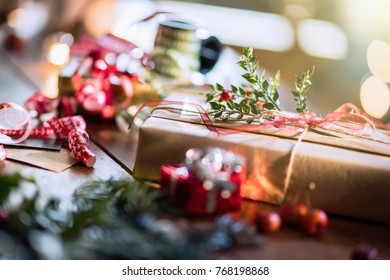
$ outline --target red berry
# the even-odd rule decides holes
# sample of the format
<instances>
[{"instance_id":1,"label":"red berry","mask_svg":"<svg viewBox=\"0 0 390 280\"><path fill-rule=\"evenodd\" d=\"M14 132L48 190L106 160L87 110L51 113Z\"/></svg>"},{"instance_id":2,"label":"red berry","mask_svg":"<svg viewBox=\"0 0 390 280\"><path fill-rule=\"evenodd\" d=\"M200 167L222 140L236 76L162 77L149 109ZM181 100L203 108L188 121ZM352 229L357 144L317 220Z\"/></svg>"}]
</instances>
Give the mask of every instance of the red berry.
<instances>
[{"instance_id":1,"label":"red berry","mask_svg":"<svg viewBox=\"0 0 390 280\"><path fill-rule=\"evenodd\" d=\"M281 210L280 215L283 222L287 224L293 225L297 225L301 217L307 214L308 210L307 206L303 203L293 204L288 203L282 206Z\"/></svg>"},{"instance_id":2,"label":"red berry","mask_svg":"<svg viewBox=\"0 0 390 280\"><path fill-rule=\"evenodd\" d=\"M231 92L225 90L225 91L222 92L220 96L221 100L223 101L227 101L227 100L232 98L232 96Z\"/></svg>"},{"instance_id":3,"label":"red berry","mask_svg":"<svg viewBox=\"0 0 390 280\"><path fill-rule=\"evenodd\" d=\"M304 215L300 218L300 225L302 230L309 235L320 235L326 228L328 224L328 218L325 212L319 209L311 209Z\"/></svg>"},{"instance_id":4,"label":"red berry","mask_svg":"<svg viewBox=\"0 0 390 280\"><path fill-rule=\"evenodd\" d=\"M359 244L354 247L354 248L351 255L351 259L356 260L375 260L379 259L378 253L377 249L373 246L369 244Z\"/></svg>"},{"instance_id":5,"label":"red berry","mask_svg":"<svg viewBox=\"0 0 390 280\"><path fill-rule=\"evenodd\" d=\"M255 222L256 226L258 232L265 233L276 233L280 228L281 224L281 220L279 214L275 212L265 211L259 211L256 216L255 218Z\"/></svg>"}]
</instances>

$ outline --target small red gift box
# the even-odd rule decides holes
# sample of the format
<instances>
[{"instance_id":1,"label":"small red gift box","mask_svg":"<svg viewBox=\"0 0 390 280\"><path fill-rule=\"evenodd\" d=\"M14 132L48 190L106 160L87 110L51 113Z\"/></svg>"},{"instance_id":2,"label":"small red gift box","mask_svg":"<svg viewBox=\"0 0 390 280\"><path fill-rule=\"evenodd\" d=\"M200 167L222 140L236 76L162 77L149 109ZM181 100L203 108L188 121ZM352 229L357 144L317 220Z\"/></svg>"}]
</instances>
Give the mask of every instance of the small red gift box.
<instances>
[{"instance_id":1,"label":"small red gift box","mask_svg":"<svg viewBox=\"0 0 390 280\"><path fill-rule=\"evenodd\" d=\"M195 160L189 165L187 156L186 164L177 166L169 165L163 165L161 168L161 188L163 195L175 205L188 214L220 214L233 211L239 211L241 206L241 200L240 191L242 179L242 166L236 163L227 168L221 163L217 169L210 166L210 162L206 161L202 158Z\"/></svg>"}]
</instances>

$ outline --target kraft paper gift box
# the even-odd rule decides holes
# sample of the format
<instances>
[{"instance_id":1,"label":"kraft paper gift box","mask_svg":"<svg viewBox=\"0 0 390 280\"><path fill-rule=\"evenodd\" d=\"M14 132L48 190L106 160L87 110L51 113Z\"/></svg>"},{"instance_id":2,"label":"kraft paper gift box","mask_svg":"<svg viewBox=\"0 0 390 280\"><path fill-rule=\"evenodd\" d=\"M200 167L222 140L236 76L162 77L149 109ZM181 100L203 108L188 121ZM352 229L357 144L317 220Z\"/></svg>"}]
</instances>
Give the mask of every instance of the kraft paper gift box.
<instances>
[{"instance_id":1,"label":"kraft paper gift box","mask_svg":"<svg viewBox=\"0 0 390 280\"><path fill-rule=\"evenodd\" d=\"M242 197L279 204L296 194L305 192L310 184L314 183L317 187L310 194L312 206L322 208L330 213L382 223L390 224L390 145L353 137L340 138L321 135L310 131L304 136L305 140L297 145L297 140L287 138L283 133L274 132L269 134L251 133L238 131L234 133L218 134L211 131L199 120L199 116L180 114L165 109L156 111L153 115L146 120L139 130L138 142L133 171L134 177L156 181L160 180L160 166L164 164L176 164L182 162L186 151L191 148L216 146L232 151L241 155L246 159L247 169L246 180L241 189ZM286 172L291 160L292 150L296 148L290 183L285 187ZM379 131L373 136L386 141L390 140L390 136Z\"/></svg>"}]
</instances>

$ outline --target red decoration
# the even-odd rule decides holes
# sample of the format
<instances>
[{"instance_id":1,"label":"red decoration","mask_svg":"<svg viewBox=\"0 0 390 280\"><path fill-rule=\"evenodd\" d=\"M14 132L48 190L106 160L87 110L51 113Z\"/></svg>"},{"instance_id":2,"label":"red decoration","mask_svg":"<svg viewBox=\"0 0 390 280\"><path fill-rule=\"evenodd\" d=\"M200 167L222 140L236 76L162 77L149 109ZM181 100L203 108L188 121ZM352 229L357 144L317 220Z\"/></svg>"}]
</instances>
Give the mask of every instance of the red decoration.
<instances>
[{"instance_id":1,"label":"red decoration","mask_svg":"<svg viewBox=\"0 0 390 280\"><path fill-rule=\"evenodd\" d=\"M59 99L59 103L57 109L57 115L60 116L64 117L73 116L76 114L76 110L77 106L76 101L74 97L62 96Z\"/></svg>"},{"instance_id":2,"label":"red decoration","mask_svg":"<svg viewBox=\"0 0 390 280\"><path fill-rule=\"evenodd\" d=\"M88 111L93 113L101 111L105 105L107 101L106 94L103 89L102 81L97 79L88 79L76 90L76 98L79 103L83 105L84 109Z\"/></svg>"},{"instance_id":3,"label":"red decoration","mask_svg":"<svg viewBox=\"0 0 390 280\"><path fill-rule=\"evenodd\" d=\"M19 138L11 138L10 141L14 143L19 143L23 141L30 135L32 128L32 120L29 114L24 108L17 104L9 102L5 102L0 104L0 127L3 131L14 130L21 130L23 131Z\"/></svg>"},{"instance_id":4,"label":"red decoration","mask_svg":"<svg viewBox=\"0 0 390 280\"><path fill-rule=\"evenodd\" d=\"M4 161L6 158L6 153L4 149L4 146L2 145L0 145L0 161Z\"/></svg>"},{"instance_id":5,"label":"red decoration","mask_svg":"<svg viewBox=\"0 0 390 280\"><path fill-rule=\"evenodd\" d=\"M200 214L223 213L240 210L241 204L240 190L242 179L242 159L229 152L222 151L218 148L206 150L192 149L187 152L185 165L181 166L163 165L161 168L161 188L164 195L174 204L189 214Z\"/></svg>"},{"instance_id":6,"label":"red decoration","mask_svg":"<svg viewBox=\"0 0 390 280\"><path fill-rule=\"evenodd\" d=\"M137 46L127 41L111 35L106 35L97 40L84 37L76 44L71 47L71 55L78 54L82 54L85 58L74 74L71 79L76 92L75 96L77 101L86 112L94 114L99 113L103 119L113 119L115 110L124 108L129 105L133 95L133 83L138 83L139 77L124 71L120 71L112 61L108 62L105 58L106 54L111 54L115 58L122 53L126 53L130 54L133 49L137 48ZM115 93L114 88L111 82L111 78L119 79L121 88L125 94L125 98L121 98L121 102L115 102ZM88 69L87 74L81 74L82 70ZM145 53L140 62L148 57Z\"/></svg>"},{"instance_id":7,"label":"red decoration","mask_svg":"<svg viewBox=\"0 0 390 280\"><path fill-rule=\"evenodd\" d=\"M308 210L307 206L305 204L301 203L294 204L286 203L282 208L280 214L282 221L287 224L293 225L297 225L299 222L301 217L307 214Z\"/></svg>"},{"instance_id":8,"label":"red decoration","mask_svg":"<svg viewBox=\"0 0 390 280\"><path fill-rule=\"evenodd\" d=\"M88 149L89 137L85 131L86 125L85 121L82 116L73 116L71 117L66 117L59 119L55 117L47 121L53 130L57 138L68 138L68 143L70 149L73 153L74 158L80 161L88 167L92 167L96 162L96 156Z\"/></svg>"},{"instance_id":9,"label":"red decoration","mask_svg":"<svg viewBox=\"0 0 390 280\"><path fill-rule=\"evenodd\" d=\"M61 139L62 138L67 138L72 130L77 129L82 130L82 131L86 129L86 123L83 117L78 115L77 116L67 117L62 118L58 119L57 117L54 117L47 121L47 122L50 126L54 132L57 138Z\"/></svg>"},{"instance_id":10,"label":"red decoration","mask_svg":"<svg viewBox=\"0 0 390 280\"><path fill-rule=\"evenodd\" d=\"M27 110L31 111L33 110L37 112L38 116L39 116L46 113L53 112L55 109L57 101L54 99L49 98L38 92L34 94L24 102L24 106Z\"/></svg>"},{"instance_id":11,"label":"red decoration","mask_svg":"<svg viewBox=\"0 0 390 280\"><path fill-rule=\"evenodd\" d=\"M40 127L34 128L31 131L28 137L31 138L50 138L53 134L53 130L51 127L41 126ZM0 129L0 133L9 136L14 136L19 137L23 136L26 132L26 130L25 129L17 130L10 130Z\"/></svg>"},{"instance_id":12,"label":"red decoration","mask_svg":"<svg viewBox=\"0 0 390 280\"><path fill-rule=\"evenodd\" d=\"M262 233L271 234L278 232L281 226L281 219L278 213L271 211L259 211L256 216L255 218L255 222L256 226L258 232Z\"/></svg>"},{"instance_id":13,"label":"red decoration","mask_svg":"<svg viewBox=\"0 0 390 280\"><path fill-rule=\"evenodd\" d=\"M241 173L236 173L232 174L229 181L237 188L234 190L225 190L217 188L213 190L208 189L207 182L200 181L195 173L182 166L163 165L161 168L161 187L164 194L171 202L189 214L223 213L240 210L241 204L240 190L241 182Z\"/></svg>"},{"instance_id":14,"label":"red decoration","mask_svg":"<svg viewBox=\"0 0 390 280\"><path fill-rule=\"evenodd\" d=\"M312 209L308 211L306 215L302 216L300 220L300 224L302 231L309 235L319 235L327 228L328 222L328 218L326 214L323 210L317 209Z\"/></svg>"},{"instance_id":15,"label":"red decoration","mask_svg":"<svg viewBox=\"0 0 390 280\"><path fill-rule=\"evenodd\" d=\"M231 92L227 91L224 91L222 92L220 97L222 101L226 101L232 98L232 96Z\"/></svg>"},{"instance_id":16,"label":"red decoration","mask_svg":"<svg viewBox=\"0 0 390 280\"><path fill-rule=\"evenodd\" d=\"M96 157L88 148L88 143L89 139L87 134L83 131L79 131L75 129L69 133L69 147L73 153L74 157L80 161L88 167L92 167L96 162Z\"/></svg>"}]
</instances>

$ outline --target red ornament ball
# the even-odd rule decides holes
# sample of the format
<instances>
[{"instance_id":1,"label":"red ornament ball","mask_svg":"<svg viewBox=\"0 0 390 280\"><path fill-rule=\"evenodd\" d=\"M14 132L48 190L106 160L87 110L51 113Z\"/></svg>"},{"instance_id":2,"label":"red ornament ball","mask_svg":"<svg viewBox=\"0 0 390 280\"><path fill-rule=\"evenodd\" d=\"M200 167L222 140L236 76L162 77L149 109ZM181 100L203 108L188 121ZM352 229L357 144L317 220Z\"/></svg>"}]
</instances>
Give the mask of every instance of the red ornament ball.
<instances>
[{"instance_id":1,"label":"red ornament ball","mask_svg":"<svg viewBox=\"0 0 390 280\"><path fill-rule=\"evenodd\" d=\"M226 90L222 92L220 96L220 97L222 101L226 101L230 99L232 99L232 95L230 91L226 91Z\"/></svg>"},{"instance_id":2,"label":"red ornament ball","mask_svg":"<svg viewBox=\"0 0 390 280\"><path fill-rule=\"evenodd\" d=\"M281 209L280 215L283 222L284 223L291 225L297 225L299 222L301 217L307 214L308 210L307 206L305 204L301 203L293 204L287 203L286 202Z\"/></svg>"},{"instance_id":3,"label":"red ornament ball","mask_svg":"<svg viewBox=\"0 0 390 280\"><path fill-rule=\"evenodd\" d=\"M378 250L373 246L369 244L357 244L354 248L351 255L351 259L354 260L375 260L379 259Z\"/></svg>"},{"instance_id":4,"label":"red ornament ball","mask_svg":"<svg viewBox=\"0 0 390 280\"><path fill-rule=\"evenodd\" d=\"M307 213L300 218L300 224L302 231L309 235L319 235L327 228L328 222L328 218L326 214L323 210L317 209L310 209Z\"/></svg>"},{"instance_id":5,"label":"red ornament ball","mask_svg":"<svg viewBox=\"0 0 390 280\"><path fill-rule=\"evenodd\" d=\"M263 233L270 234L275 233L280 230L281 224L281 219L278 213L271 211L260 211L256 214L255 218L255 222L256 226L258 232Z\"/></svg>"}]
</instances>

